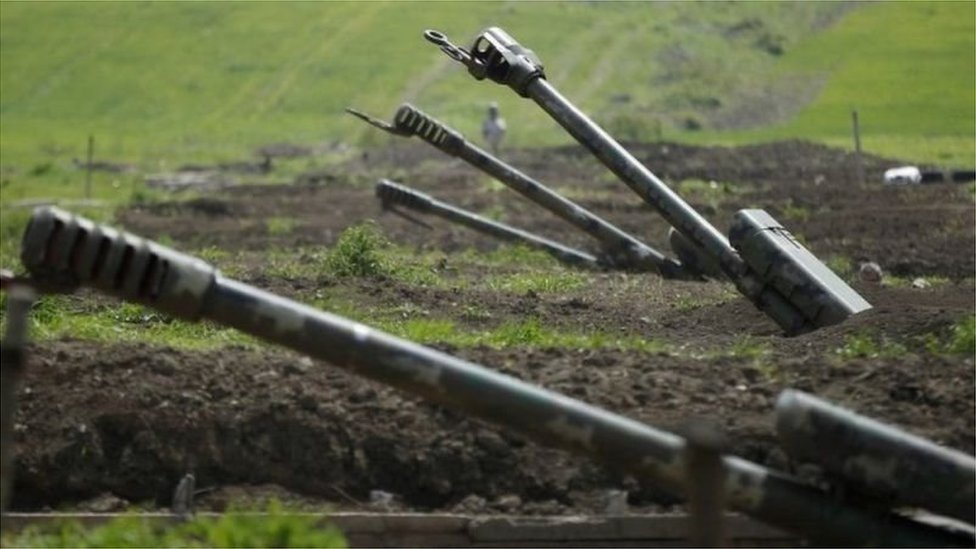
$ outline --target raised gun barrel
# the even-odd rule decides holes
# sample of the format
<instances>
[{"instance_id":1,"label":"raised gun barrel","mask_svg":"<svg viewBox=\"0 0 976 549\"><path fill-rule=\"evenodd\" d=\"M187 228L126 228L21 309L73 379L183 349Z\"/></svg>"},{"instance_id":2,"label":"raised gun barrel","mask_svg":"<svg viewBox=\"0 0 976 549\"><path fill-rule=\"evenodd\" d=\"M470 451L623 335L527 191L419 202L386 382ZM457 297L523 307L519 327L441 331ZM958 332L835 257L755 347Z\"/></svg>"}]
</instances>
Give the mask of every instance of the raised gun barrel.
<instances>
[{"instance_id":1,"label":"raised gun barrel","mask_svg":"<svg viewBox=\"0 0 976 549\"><path fill-rule=\"evenodd\" d=\"M502 223L494 221L438 200L424 193L403 185L384 179L376 185L376 195L386 207L392 204L402 205L417 211L435 215L507 242L519 243L544 251L564 263L577 267L600 268L600 260L595 256Z\"/></svg>"},{"instance_id":2,"label":"raised gun barrel","mask_svg":"<svg viewBox=\"0 0 976 549\"><path fill-rule=\"evenodd\" d=\"M510 188L578 228L600 242L603 252L611 265L621 268L657 272L666 278L686 278L701 279L697 272L689 272L686 267L636 238L556 192L468 141L459 132L408 103L404 103L396 111L392 125L348 107L347 112L391 134L403 136L417 136L447 154L461 159L490 175Z\"/></svg>"},{"instance_id":3,"label":"raised gun barrel","mask_svg":"<svg viewBox=\"0 0 976 549\"><path fill-rule=\"evenodd\" d=\"M829 472L838 476L865 493L893 504L914 505L973 524L976 519L976 459L957 451L936 445L931 442L798 391L788 390L779 395L776 405L776 429L784 448L797 459L819 463Z\"/></svg>"},{"instance_id":4,"label":"raised gun barrel","mask_svg":"<svg viewBox=\"0 0 976 549\"><path fill-rule=\"evenodd\" d=\"M619 467L678 495L687 491L682 455L684 441L680 437L546 390L329 313L272 294L224 277L207 263L127 233L100 226L56 208L36 209L24 235L21 257L25 267L40 285L55 279L61 284L90 286L117 297L138 302L187 320L209 319L328 362L368 378L397 387L441 405L511 429L541 443L559 447ZM819 543L846 545L972 546L973 539L888 513L867 510L844 502L836 502L825 493L741 459L724 456L725 490L729 506L763 521L801 534Z\"/></svg>"},{"instance_id":5,"label":"raised gun barrel","mask_svg":"<svg viewBox=\"0 0 976 549\"><path fill-rule=\"evenodd\" d=\"M500 84L509 86L521 96L531 98L635 192L656 209L693 247L714 258L723 272L734 282L738 290L775 321L789 336L840 322L852 315L870 308L870 304L818 260L767 214L758 210L742 210L737 216L731 242L603 130L557 91L546 79L543 65L532 51L522 46L500 28L491 27L479 34L469 51L454 45L440 32L428 30L424 36L453 58L464 64L476 79L488 78Z\"/></svg>"}]
</instances>

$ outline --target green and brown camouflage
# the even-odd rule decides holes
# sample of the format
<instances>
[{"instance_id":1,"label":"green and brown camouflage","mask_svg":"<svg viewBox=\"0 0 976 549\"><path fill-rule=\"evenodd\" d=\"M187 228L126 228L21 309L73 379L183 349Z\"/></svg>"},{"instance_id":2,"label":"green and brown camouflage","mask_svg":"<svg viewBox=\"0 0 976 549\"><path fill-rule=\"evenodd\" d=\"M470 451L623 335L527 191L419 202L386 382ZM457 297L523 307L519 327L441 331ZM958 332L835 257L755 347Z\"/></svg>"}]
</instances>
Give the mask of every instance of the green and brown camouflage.
<instances>
[{"instance_id":1,"label":"green and brown camouflage","mask_svg":"<svg viewBox=\"0 0 976 549\"><path fill-rule=\"evenodd\" d=\"M890 505L916 506L972 524L976 524L976 459L961 452L939 446L927 440L855 413L802 392L787 389L780 395L776 404L776 427L779 438L787 452L798 460L816 462L851 486Z\"/></svg>"},{"instance_id":2,"label":"green and brown camouflage","mask_svg":"<svg viewBox=\"0 0 976 549\"><path fill-rule=\"evenodd\" d=\"M41 285L50 280L73 287L83 285L157 309L186 320L207 319L328 362L362 376L399 388L432 402L518 432L532 440L593 458L634 475L676 495L687 494L683 438L524 382L498 372L224 277L211 265L130 234L99 226L54 207L36 209L25 233L21 257L28 271ZM925 525L898 515L836 501L824 492L739 458L724 456L724 497L731 508L819 543L838 545L933 546L972 546L972 537Z\"/></svg>"},{"instance_id":3,"label":"green and brown camouflage","mask_svg":"<svg viewBox=\"0 0 976 549\"><path fill-rule=\"evenodd\" d=\"M486 78L510 87L521 96L531 98L571 135L594 155L646 202L652 206L697 250L712 258L738 290L775 321L790 336L839 322L852 315L870 308L870 304L833 273L775 222L777 230L749 241L750 248L745 252L735 247L741 240L731 242L584 113L578 109L546 80L544 68L536 55L520 45L501 28L490 27L478 35L469 51L452 44L443 33L426 30L425 37L454 59L464 64L471 75L480 80ZM755 220L756 216L747 210L743 217Z\"/></svg>"},{"instance_id":4,"label":"green and brown camouflage","mask_svg":"<svg viewBox=\"0 0 976 549\"><path fill-rule=\"evenodd\" d=\"M461 133L410 104L404 103L398 108L391 124L351 108L346 111L374 126L395 135L408 137L416 136L447 154L461 159L491 176L513 190L563 219L598 241L600 245L604 262L618 269L655 272L666 278L690 279L701 280L701 275L696 271L689 272L686 267L600 217L563 196L465 139Z\"/></svg>"},{"instance_id":5,"label":"green and brown camouflage","mask_svg":"<svg viewBox=\"0 0 976 549\"><path fill-rule=\"evenodd\" d=\"M590 254L497 221L492 220L438 200L426 194L404 185L383 178L376 186L375 193L387 209L395 205L404 206L416 211L434 215L510 243L522 244L546 252L561 262L571 266L597 269L603 266L600 259Z\"/></svg>"}]
</instances>

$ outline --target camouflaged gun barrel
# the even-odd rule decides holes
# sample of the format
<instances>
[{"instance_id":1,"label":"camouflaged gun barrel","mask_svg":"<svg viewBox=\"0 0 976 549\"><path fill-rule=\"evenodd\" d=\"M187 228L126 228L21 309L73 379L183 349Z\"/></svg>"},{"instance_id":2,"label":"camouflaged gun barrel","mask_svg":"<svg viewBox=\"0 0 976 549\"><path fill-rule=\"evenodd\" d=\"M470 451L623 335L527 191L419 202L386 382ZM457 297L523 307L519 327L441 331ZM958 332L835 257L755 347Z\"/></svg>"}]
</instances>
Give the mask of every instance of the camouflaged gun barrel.
<instances>
[{"instance_id":1,"label":"camouflaged gun barrel","mask_svg":"<svg viewBox=\"0 0 976 549\"><path fill-rule=\"evenodd\" d=\"M828 471L840 477L865 493L895 505L917 506L972 524L976 522L976 459L961 452L939 446L927 440L857 414L802 392L789 390L781 394L776 404L776 429L785 449L796 458L821 464Z\"/></svg>"},{"instance_id":2,"label":"camouflaged gun barrel","mask_svg":"<svg viewBox=\"0 0 976 549\"><path fill-rule=\"evenodd\" d=\"M24 236L21 256L24 266L39 285L88 286L121 298L141 303L185 320L207 319L329 362L354 373L396 387L446 407L510 429L536 441L603 461L677 494L685 493L684 442L680 437L529 384L466 361L227 278L201 260L49 207L35 210ZM730 507L820 543L847 545L967 546L974 539L888 513L879 513L834 500L825 493L741 459L724 456L725 492Z\"/></svg>"},{"instance_id":3,"label":"camouflaged gun barrel","mask_svg":"<svg viewBox=\"0 0 976 549\"><path fill-rule=\"evenodd\" d=\"M737 215L734 234L739 237L731 242L609 135L546 81L543 65L535 53L519 44L501 28L490 27L478 35L469 51L454 45L440 32L428 30L424 36L454 59L466 65L470 74L479 80L487 78L510 87L517 93L534 101L636 193L659 212L694 248L713 258L741 292L770 317L790 336L842 321L853 314L870 308L870 304L818 260L767 214L758 210L744 210Z\"/></svg>"},{"instance_id":4,"label":"camouflaged gun barrel","mask_svg":"<svg viewBox=\"0 0 976 549\"><path fill-rule=\"evenodd\" d=\"M518 243L544 251L564 263L578 267L599 268L601 263L598 258L590 254L566 246L559 243L484 217L435 199L427 194L397 183L384 179L376 185L376 195L385 205L394 204L405 206L416 211L435 215L507 242Z\"/></svg>"},{"instance_id":5,"label":"camouflaged gun barrel","mask_svg":"<svg viewBox=\"0 0 976 549\"><path fill-rule=\"evenodd\" d=\"M461 159L490 175L510 188L578 228L600 242L606 260L614 267L628 269L657 272L666 278L701 278L698 273L690 272L679 263L563 196L468 141L459 132L408 103L403 103L396 112L390 125L351 108L346 111L394 135L416 136L447 154Z\"/></svg>"}]
</instances>

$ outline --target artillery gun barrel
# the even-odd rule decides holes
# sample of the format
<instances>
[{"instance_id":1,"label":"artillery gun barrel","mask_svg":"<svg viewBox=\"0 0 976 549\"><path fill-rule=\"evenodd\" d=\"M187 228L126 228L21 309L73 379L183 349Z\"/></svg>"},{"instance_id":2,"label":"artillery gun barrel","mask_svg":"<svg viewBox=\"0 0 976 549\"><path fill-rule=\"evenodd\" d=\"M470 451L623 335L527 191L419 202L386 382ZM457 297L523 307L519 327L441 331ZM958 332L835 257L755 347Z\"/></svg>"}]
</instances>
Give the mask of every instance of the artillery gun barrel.
<instances>
[{"instance_id":1,"label":"artillery gun barrel","mask_svg":"<svg viewBox=\"0 0 976 549\"><path fill-rule=\"evenodd\" d=\"M36 210L24 235L21 259L39 286L51 281L89 286L127 300L138 302L185 320L208 319L326 361L360 375L394 386L436 403L513 430L539 442L589 456L632 473L678 495L685 492L686 477L682 457L684 442L680 437L509 377L491 370L227 278L201 260L50 207ZM824 493L739 458L723 457L723 466L727 473L724 488L729 506L763 521L799 533L817 542L844 545L936 546L971 545L973 539L887 513L877 513L834 500Z\"/></svg>"},{"instance_id":2,"label":"artillery gun barrel","mask_svg":"<svg viewBox=\"0 0 976 549\"><path fill-rule=\"evenodd\" d=\"M789 390L780 395L776 404L776 426L778 435L785 449L796 458L822 464L828 472L839 476L867 494L898 504L914 505L970 523L976 521L976 459L957 451L936 445L927 440L847 410L802 392Z\"/></svg>"},{"instance_id":3,"label":"artillery gun barrel","mask_svg":"<svg viewBox=\"0 0 976 549\"><path fill-rule=\"evenodd\" d=\"M435 215L507 242L520 243L546 252L560 261L570 265L594 268L600 267L600 262L597 257L550 240L464 210L438 200L424 193L403 185L384 179L376 185L376 194L386 205L391 203L408 207L414 210Z\"/></svg>"},{"instance_id":4,"label":"artillery gun barrel","mask_svg":"<svg viewBox=\"0 0 976 549\"><path fill-rule=\"evenodd\" d=\"M466 140L461 133L410 104L404 103L396 110L392 126L352 109L346 110L371 124L396 135L407 136L416 136L447 154L461 159L495 178L510 188L578 228L600 242L604 252L615 266L626 268L657 272L666 278L701 278L695 273L691 273L679 263L610 223Z\"/></svg>"},{"instance_id":5,"label":"artillery gun barrel","mask_svg":"<svg viewBox=\"0 0 976 549\"><path fill-rule=\"evenodd\" d=\"M696 248L715 259L721 269L744 295L782 327L787 334L794 335L839 322L856 313L871 308L865 300L818 260L767 214L758 210L742 210L736 216L731 242L601 128L578 109L546 80L542 64L534 52L522 46L500 28L490 27L478 35L469 51L454 45L440 32L428 30L424 36L454 59L466 65L470 74L479 80L487 78L510 87L520 95L532 99L569 133L660 214Z\"/></svg>"}]
</instances>

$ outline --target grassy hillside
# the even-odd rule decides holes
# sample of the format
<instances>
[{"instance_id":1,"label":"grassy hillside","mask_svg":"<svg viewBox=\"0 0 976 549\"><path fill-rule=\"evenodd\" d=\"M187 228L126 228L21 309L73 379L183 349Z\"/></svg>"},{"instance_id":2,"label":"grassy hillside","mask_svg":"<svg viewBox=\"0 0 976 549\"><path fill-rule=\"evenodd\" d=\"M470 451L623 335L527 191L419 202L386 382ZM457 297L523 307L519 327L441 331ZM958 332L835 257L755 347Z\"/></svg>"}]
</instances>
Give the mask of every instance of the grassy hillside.
<instances>
[{"instance_id":1,"label":"grassy hillside","mask_svg":"<svg viewBox=\"0 0 976 549\"><path fill-rule=\"evenodd\" d=\"M533 104L494 84L476 81L420 37L423 28L438 28L465 45L482 26L498 23L542 57L552 82L621 138L667 138L714 142L799 137L844 144L849 141L849 109L860 108L868 150L931 161L972 162L974 125L974 3L874 4L862 7L831 3L501 3L4 3L0 4L0 161L7 179L48 162L63 163L82 156L88 134L96 135L99 156L156 166L196 159L242 157L255 145L272 142L372 144L386 139L341 112L349 104L386 116L402 101L410 101L473 136L487 101L498 101L512 125L511 143L521 145L563 144L570 139Z\"/></svg>"},{"instance_id":2,"label":"grassy hillside","mask_svg":"<svg viewBox=\"0 0 976 549\"><path fill-rule=\"evenodd\" d=\"M976 2L899 2L868 5L852 12L837 25L802 42L784 59L780 68L784 75L794 71L825 75L827 83L813 102L788 123L735 136L743 140L801 136L850 147L851 109L858 109L864 146L868 149L896 156L972 166L975 154L973 137L976 131Z\"/></svg>"}]
</instances>

